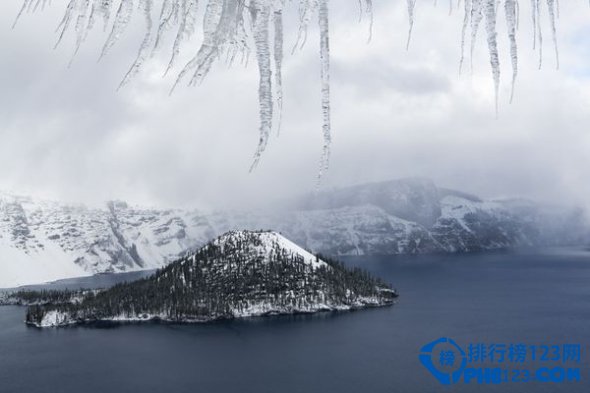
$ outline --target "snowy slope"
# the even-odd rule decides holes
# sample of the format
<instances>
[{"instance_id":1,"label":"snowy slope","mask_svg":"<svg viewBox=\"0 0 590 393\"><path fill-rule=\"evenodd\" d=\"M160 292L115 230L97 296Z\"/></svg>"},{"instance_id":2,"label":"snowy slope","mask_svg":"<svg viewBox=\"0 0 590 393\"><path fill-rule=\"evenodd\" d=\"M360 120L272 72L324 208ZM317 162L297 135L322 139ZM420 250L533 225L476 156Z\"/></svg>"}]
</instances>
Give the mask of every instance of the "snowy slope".
<instances>
[{"instance_id":1,"label":"snowy slope","mask_svg":"<svg viewBox=\"0 0 590 393\"><path fill-rule=\"evenodd\" d=\"M0 287L4 287L35 283L62 278L105 272L121 272L161 267L175 259L184 251L198 243L202 244L210 238L188 238L184 232L189 212L168 210L134 209L121 202L110 202L103 208L93 209L78 205L63 204L4 194L0 194Z\"/></svg>"},{"instance_id":2,"label":"snowy slope","mask_svg":"<svg viewBox=\"0 0 590 393\"><path fill-rule=\"evenodd\" d=\"M521 218L513 214L498 202L472 200L457 196L449 195L441 199L441 215L431 229L432 235L445 250L451 252L461 252L534 245L537 241L537 234L529 230L530 228L522 222Z\"/></svg>"},{"instance_id":3,"label":"snowy slope","mask_svg":"<svg viewBox=\"0 0 590 393\"><path fill-rule=\"evenodd\" d=\"M284 252L301 257L304 264L312 266L313 268L326 267L326 263L282 235L273 231L247 231L239 230L228 232L215 239L211 244L220 247L222 253L227 249L236 249L238 244L243 244L240 249L241 255L246 255L260 257L266 261L271 259L270 254L278 249Z\"/></svg>"}]
</instances>

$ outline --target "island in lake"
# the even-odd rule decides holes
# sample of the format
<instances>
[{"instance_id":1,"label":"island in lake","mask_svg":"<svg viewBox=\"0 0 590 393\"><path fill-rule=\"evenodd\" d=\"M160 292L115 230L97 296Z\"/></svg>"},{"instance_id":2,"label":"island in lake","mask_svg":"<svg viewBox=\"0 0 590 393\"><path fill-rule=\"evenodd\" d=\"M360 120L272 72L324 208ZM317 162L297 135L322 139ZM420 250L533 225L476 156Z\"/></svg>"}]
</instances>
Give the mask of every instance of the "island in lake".
<instances>
[{"instance_id":1,"label":"island in lake","mask_svg":"<svg viewBox=\"0 0 590 393\"><path fill-rule=\"evenodd\" d=\"M276 232L268 231L233 231L225 234L194 252L156 272L153 276L129 283L118 284L107 290L64 292L24 292L12 294L12 302L29 305L25 323L38 327L64 326L104 321L121 322L134 322L158 320L172 322L199 322L255 316L346 310L392 305L398 294L390 285L360 269L349 269L337 261L318 255L313 255Z\"/></svg>"}]
</instances>

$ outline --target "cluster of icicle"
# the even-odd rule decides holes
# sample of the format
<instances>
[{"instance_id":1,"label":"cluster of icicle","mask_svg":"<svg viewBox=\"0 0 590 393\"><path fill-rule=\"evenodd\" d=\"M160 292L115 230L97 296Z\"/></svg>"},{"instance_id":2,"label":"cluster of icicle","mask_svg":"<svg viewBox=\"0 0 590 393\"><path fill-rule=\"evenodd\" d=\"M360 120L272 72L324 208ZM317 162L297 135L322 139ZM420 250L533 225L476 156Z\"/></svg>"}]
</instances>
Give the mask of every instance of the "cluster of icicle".
<instances>
[{"instance_id":1,"label":"cluster of icicle","mask_svg":"<svg viewBox=\"0 0 590 393\"><path fill-rule=\"evenodd\" d=\"M309 23L317 16L320 37L322 128L324 143L319 176L327 169L331 144L330 97L329 0L108 0L107 0L69 0L63 18L58 27L57 47L68 31L73 31L76 37L74 55L78 51L90 31L100 22L109 33L99 57L105 56L126 30L134 13L139 12L147 27L135 60L119 85L124 87L138 72L144 63L159 50L165 34L172 32L174 39L165 75L176 65L182 44L191 37L199 24L203 31L203 38L193 57L179 72L172 90L183 80L194 86L202 81L216 59L223 58L231 64L236 60L246 63L253 43L259 72L260 138L251 169L257 165L273 130L279 131L283 97L282 89L283 35L283 9L286 2L298 1L299 11L299 28L292 52L305 45ZM507 27L512 69L512 93L518 68L516 35L520 8L518 0L450 0L450 10L456 1L458 7L464 6L460 67L463 66L466 35L470 29L472 55L480 25L484 22L496 95L496 112L498 104L498 92L500 81L500 64L498 52L496 27L498 10L503 6ZM546 6L557 56L555 20L559 13L558 0L532 0L526 0L531 2L534 43L539 49L541 59L542 33L540 19L542 9ZM32 11L50 4L52 0L23 0L23 4L14 24L24 12ZM415 0L407 0L409 23L408 46L410 41L414 19ZM368 13L372 25L372 0L358 0L363 14ZM199 5L204 7L202 22L198 20Z\"/></svg>"},{"instance_id":2,"label":"cluster of icicle","mask_svg":"<svg viewBox=\"0 0 590 393\"><path fill-rule=\"evenodd\" d=\"M499 9L503 6L510 51L510 61L512 70L510 102L513 98L516 79L518 72L518 55L516 34L519 26L520 10L519 0L457 0L457 8L464 7L464 12L461 41L461 52L459 69L461 73L464 64L465 54L466 35L470 29L470 55L472 60L478 32L482 23L484 23L495 92L495 105L496 115L498 112L498 98L500 82L500 62L497 43L497 22ZM559 0L530 0L533 29L533 49L539 49L539 68L541 68L543 55L542 46L541 10L545 1L550 25L555 53L557 69L559 66L559 56L556 29L556 19L559 15ZM408 46L410 41L414 20L414 9L416 0L407 0L408 13L410 24L408 39ZM454 0L449 0L449 12L452 12ZM471 60L471 69L473 65Z\"/></svg>"},{"instance_id":3,"label":"cluster of icicle","mask_svg":"<svg viewBox=\"0 0 590 393\"><path fill-rule=\"evenodd\" d=\"M216 59L223 58L231 64L236 60L246 63L253 45L259 72L260 138L251 169L256 167L266 147L271 132L280 128L283 95L282 91L283 33L283 10L286 0L200 0L99 0L69 0L63 17L57 29L58 36L56 47L70 29L76 33L75 55L90 31L101 21L103 29L110 30L99 57L104 57L124 33L134 13L141 12L146 27L144 36L135 60L120 83L119 89L128 83L138 72L147 60L159 50L165 34L171 32L175 35L173 45L165 75L175 66L183 42L188 41L200 24L203 31L203 39L193 57L179 72L172 90L183 81L188 81L189 86L199 84L207 74ZM329 16L328 0L299 0L299 31L292 52L302 47L306 43L308 26L317 14L320 33L321 84L321 97L324 144L319 176L327 169L331 142L329 73L330 65L328 24ZM49 4L51 0L25 0L14 24L24 12L36 10ZM366 10L370 13L372 0L361 0ZM198 20L199 6L204 6L202 22Z\"/></svg>"}]
</instances>

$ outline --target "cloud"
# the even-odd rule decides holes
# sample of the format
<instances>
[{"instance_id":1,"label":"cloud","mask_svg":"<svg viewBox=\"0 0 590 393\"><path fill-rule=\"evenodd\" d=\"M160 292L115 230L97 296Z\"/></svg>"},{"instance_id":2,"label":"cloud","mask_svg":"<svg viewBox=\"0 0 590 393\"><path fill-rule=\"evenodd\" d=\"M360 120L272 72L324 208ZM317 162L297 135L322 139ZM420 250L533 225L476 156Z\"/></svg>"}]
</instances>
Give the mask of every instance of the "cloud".
<instances>
[{"instance_id":1,"label":"cloud","mask_svg":"<svg viewBox=\"0 0 590 393\"><path fill-rule=\"evenodd\" d=\"M5 1L0 7L0 53L0 121L0 188L64 199L96 203L111 198L123 198L135 203L225 208L244 203L263 203L275 197L314 190L322 147L318 47L314 25L304 50L285 58L284 73L285 95L282 135L273 136L259 168L253 173L247 173L258 141L257 82L256 65L227 67L219 62L202 85L196 88L181 87L171 96L167 95L174 79L161 77L169 52L161 51L129 86L116 93L116 87L133 60L142 37L142 25L137 21L108 57L96 63L105 35L93 34L68 69L73 47L71 36L55 51L53 30L63 12L60 3L41 13L24 16L15 30L9 30L20 4ZM406 51L407 15L400 2L376 4L373 40L367 45L367 23L359 23L355 0L333 9L331 28L333 120L334 141L331 167L323 182L328 187L410 176L432 177L439 185L457 188L486 197L512 195L589 204L590 138L585 126L590 123L589 20L579 12L580 4L561 4L559 27L561 70L556 72L547 33L543 70L537 71L537 54L531 50L530 23L523 13L519 32L520 68L514 104L508 105L510 71L503 23L499 27L502 74L500 117L495 119L493 89L484 38L481 31L472 70L458 75L461 14L448 16L447 8L418 5L411 50ZM296 8L287 14L287 41L294 42ZM184 61L192 53L184 52Z\"/></svg>"}]
</instances>

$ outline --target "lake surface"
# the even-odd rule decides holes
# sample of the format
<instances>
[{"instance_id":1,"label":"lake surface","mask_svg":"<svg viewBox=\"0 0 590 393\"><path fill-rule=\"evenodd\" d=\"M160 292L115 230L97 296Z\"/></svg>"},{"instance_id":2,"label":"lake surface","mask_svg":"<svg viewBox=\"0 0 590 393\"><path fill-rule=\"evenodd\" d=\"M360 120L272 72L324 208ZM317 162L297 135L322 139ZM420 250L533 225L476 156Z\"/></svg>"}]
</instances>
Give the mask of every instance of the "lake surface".
<instances>
[{"instance_id":1,"label":"lake surface","mask_svg":"<svg viewBox=\"0 0 590 393\"><path fill-rule=\"evenodd\" d=\"M347 393L420 392L590 392L590 252L579 250L554 250L541 253L490 253L454 256L357 257L344 259L347 264L362 266L392 283L400 292L399 303L393 307L346 313L262 318L197 325L145 324L105 328L87 327L40 330L23 325L25 308L0 306L0 392L55 393L68 392L192 392ZM581 382L560 383L518 382L497 385L463 384L443 387L420 363L418 357L422 346L440 337L451 337L462 347L470 343L523 343L533 345L582 344ZM116 278L100 275L101 286ZM61 286L78 287L77 280L70 280ZM85 287L93 284L84 278Z\"/></svg>"}]
</instances>

